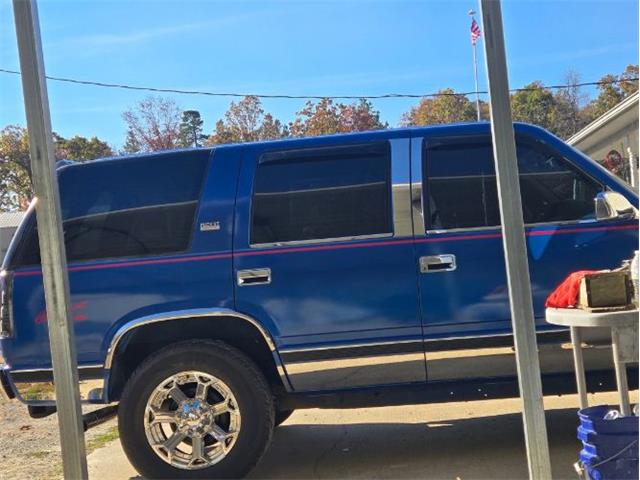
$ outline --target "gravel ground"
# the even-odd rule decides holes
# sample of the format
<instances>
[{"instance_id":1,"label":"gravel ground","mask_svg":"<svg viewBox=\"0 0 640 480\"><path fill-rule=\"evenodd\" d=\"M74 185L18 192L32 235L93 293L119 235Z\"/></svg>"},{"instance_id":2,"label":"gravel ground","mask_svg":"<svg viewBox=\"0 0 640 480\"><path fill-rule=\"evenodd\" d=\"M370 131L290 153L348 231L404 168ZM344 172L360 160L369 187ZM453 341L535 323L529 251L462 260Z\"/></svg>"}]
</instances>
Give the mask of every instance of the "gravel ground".
<instances>
[{"instance_id":1,"label":"gravel ground","mask_svg":"<svg viewBox=\"0 0 640 480\"><path fill-rule=\"evenodd\" d=\"M4 402L0 400L0 480L21 479L47 480L61 478L62 474L62 467L58 431L57 414L41 419L33 419L29 417L26 406L17 401ZM116 420L112 419L107 422L91 429L86 433L85 438L89 449L94 449L102 445L103 439L112 438Z\"/></svg>"}]
</instances>

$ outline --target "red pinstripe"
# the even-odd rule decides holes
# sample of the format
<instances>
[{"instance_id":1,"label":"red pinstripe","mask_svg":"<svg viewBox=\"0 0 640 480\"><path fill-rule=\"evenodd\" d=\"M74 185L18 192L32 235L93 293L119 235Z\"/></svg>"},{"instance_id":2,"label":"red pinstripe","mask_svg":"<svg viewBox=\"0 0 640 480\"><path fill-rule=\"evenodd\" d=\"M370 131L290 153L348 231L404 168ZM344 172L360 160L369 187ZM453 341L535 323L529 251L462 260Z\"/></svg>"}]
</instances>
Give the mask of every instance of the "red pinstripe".
<instances>
[{"instance_id":1,"label":"red pinstripe","mask_svg":"<svg viewBox=\"0 0 640 480\"><path fill-rule=\"evenodd\" d=\"M297 253L362 248L391 246L415 243L430 243L501 238L501 232L486 233L446 236L438 236L416 239L371 241L364 243L352 243L279 248L239 251L234 254L238 257L244 257L276 254ZM68 268L68 272L130 267L148 265L168 264L212 260L229 258L233 255L230 251L216 254L127 261L74 266ZM550 229L542 230L532 230L525 233L528 237L562 234L604 231L614 231L639 229L636 224L628 225L604 226ZM32 276L41 275L41 270L17 271L14 276Z\"/></svg>"}]
</instances>

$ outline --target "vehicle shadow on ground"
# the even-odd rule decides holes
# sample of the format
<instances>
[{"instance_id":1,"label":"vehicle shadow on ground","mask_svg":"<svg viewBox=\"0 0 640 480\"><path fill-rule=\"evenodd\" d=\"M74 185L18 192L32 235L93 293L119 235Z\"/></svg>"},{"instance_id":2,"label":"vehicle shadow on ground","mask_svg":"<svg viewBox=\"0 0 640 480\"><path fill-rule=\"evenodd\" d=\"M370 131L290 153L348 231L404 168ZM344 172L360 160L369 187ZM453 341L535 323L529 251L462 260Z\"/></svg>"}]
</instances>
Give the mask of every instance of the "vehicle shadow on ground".
<instances>
[{"instance_id":1,"label":"vehicle shadow on ground","mask_svg":"<svg viewBox=\"0 0 640 480\"><path fill-rule=\"evenodd\" d=\"M472 479L485 478L510 480L528 477L521 414L507 414L480 418L458 419L424 423L372 423L317 425L293 423L276 429L271 447L249 478L389 478ZM581 447L576 437L577 420L576 409L565 409L546 412L554 478L577 478L573 465Z\"/></svg>"}]
</instances>

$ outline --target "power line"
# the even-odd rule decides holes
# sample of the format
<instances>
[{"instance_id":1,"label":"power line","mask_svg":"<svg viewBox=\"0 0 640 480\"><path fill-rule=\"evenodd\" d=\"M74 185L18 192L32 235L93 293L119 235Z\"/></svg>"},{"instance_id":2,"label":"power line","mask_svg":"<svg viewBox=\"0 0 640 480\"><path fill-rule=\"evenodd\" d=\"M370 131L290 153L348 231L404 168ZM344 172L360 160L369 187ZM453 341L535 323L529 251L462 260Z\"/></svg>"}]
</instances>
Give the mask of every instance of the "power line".
<instances>
[{"instance_id":1,"label":"power line","mask_svg":"<svg viewBox=\"0 0 640 480\"><path fill-rule=\"evenodd\" d=\"M159 93L169 93L185 95L195 95L217 97L227 97L240 98L251 96L263 99L309 99L318 100L323 99L348 100L369 99L367 100L402 98L427 98L441 96L463 96L475 94L475 91L465 92L440 92L423 94L391 93L376 95L300 95L274 94L236 93L202 91L140 86L93 81L51 76L45 76L49 80L60 82L92 86ZM511 89L511 93L527 91L535 91L542 88L551 90L590 86L598 86L633 81L637 81L638 77L623 79L617 79L604 81L586 82L572 84L541 86L537 88L526 87ZM20 75L19 71L0 68L0 73ZM488 91L479 91L478 94L486 94Z\"/></svg>"}]
</instances>

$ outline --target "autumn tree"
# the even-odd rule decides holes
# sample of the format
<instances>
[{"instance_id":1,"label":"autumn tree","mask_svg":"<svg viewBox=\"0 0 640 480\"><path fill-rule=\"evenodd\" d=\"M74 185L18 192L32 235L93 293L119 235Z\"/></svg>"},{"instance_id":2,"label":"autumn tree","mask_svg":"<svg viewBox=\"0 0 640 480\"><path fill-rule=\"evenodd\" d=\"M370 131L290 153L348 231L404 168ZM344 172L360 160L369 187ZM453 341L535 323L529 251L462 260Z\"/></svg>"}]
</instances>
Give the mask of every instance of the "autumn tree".
<instances>
[{"instance_id":1,"label":"autumn tree","mask_svg":"<svg viewBox=\"0 0 640 480\"><path fill-rule=\"evenodd\" d=\"M132 108L123 113L122 117L127 126L127 135L124 149L125 153L146 152L175 149L180 147L180 125L181 121L180 108L173 100L161 97L149 97L139 102Z\"/></svg>"},{"instance_id":2,"label":"autumn tree","mask_svg":"<svg viewBox=\"0 0 640 480\"><path fill-rule=\"evenodd\" d=\"M591 122L614 107L628 96L638 90L638 65L628 65L623 73L617 76L609 74L602 77L598 86L598 97L587 106L585 113L589 118Z\"/></svg>"},{"instance_id":3,"label":"autumn tree","mask_svg":"<svg viewBox=\"0 0 640 480\"><path fill-rule=\"evenodd\" d=\"M459 122L466 122L478 120L475 105L465 95L457 94L450 87L439 91L437 95L431 98L424 98L415 106L403 115L401 120L401 124L407 126L411 126L454 123ZM481 113L483 109L481 104Z\"/></svg>"},{"instance_id":4,"label":"autumn tree","mask_svg":"<svg viewBox=\"0 0 640 480\"><path fill-rule=\"evenodd\" d=\"M374 109L370 101L363 98L358 101L348 105L340 104L339 108L340 126L341 132L346 132L367 131L384 129L388 128L388 123L380 121L380 112Z\"/></svg>"},{"instance_id":5,"label":"autumn tree","mask_svg":"<svg viewBox=\"0 0 640 480\"><path fill-rule=\"evenodd\" d=\"M288 126L292 135L297 137L333 134L340 132L340 120L339 107L330 99L324 98L315 103L308 100L303 109L297 112L295 120Z\"/></svg>"},{"instance_id":6,"label":"autumn tree","mask_svg":"<svg viewBox=\"0 0 640 480\"><path fill-rule=\"evenodd\" d=\"M203 121L199 111L195 110L187 110L182 113L182 117L180 125L180 145L183 147L197 147L201 146L203 141L206 140L207 136L203 134Z\"/></svg>"},{"instance_id":7,"label":"autumn tree","mask_svg":"<svg viewBox=\"0 0 640 480\"><path fill-rule=\"evenodd\" d=\"M366 98L350 104L334 103L330 98L324 98L315 103L308 101L303 109L296 114L296 118L289 126L290 131L293 136L313 136L361 131L377 130L388 128L388 123L380 121L380 114Z\"/></svg>"},{"instance_id":8,"label":"autumn tree","mask_svg":"<svg viewBox=\"0 0 640 480\"><path fill-rule=\"evenodd\" d=\"M213 133L209 137L206 143L210 145L246 142L275 139L287 136L288 132L281 122L265 111L259 98L255 96L248 96L237 102L231 102L229 109L225 112L224 120L217 120Z\"/></svg>"}]
</instances>

